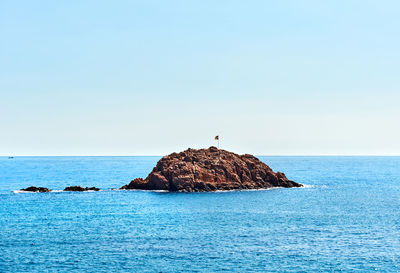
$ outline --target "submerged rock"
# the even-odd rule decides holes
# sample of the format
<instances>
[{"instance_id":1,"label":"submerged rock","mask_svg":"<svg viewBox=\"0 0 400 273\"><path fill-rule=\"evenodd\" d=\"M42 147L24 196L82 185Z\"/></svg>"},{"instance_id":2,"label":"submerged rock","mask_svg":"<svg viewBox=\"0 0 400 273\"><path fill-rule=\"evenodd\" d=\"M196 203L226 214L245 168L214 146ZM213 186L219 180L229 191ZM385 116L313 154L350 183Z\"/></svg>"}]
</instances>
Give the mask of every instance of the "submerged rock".
<instances>
[{"instance_id":1,"label":"submerged rock","mask_svg":"<svg viewBox=\"0 0 400 273\"><path fill-rule=\"evenodd\" d=\"M122 189L163 190L175 192L197 192L225 190L262 189L276 187L302 187L302 185L286 178L285 174L281 172L273 172L271 168L252 155L247 154L240 155L213 147L207 149L189 149L179 153L173 153L160 159L152 171L145 179L137 178L121 188Z\"/></svg>"},{"instance_id":2,"label":"submerged rock","mask_svg":"<svg viewBox=\"0 0 400 273\"><path fill-rule=\"evenodd\" d=\"M69 186L64 189L64 191L80 191L78 192L83 191L99 191L100 189L96 187L86 187L84 188L80 186Z\"/></svg>"},{"instance_id":3,"label":"submerged rock","mask_svg":"<svg viewBox=\"0 0 400 273\"><path fill-rule=\"evenodd\" d=\"M34 192L49 192L52 190L44 187L40 187L30 186L30 187L23 189L21 189L21 191Z\"/></svg>"}]
</instances>

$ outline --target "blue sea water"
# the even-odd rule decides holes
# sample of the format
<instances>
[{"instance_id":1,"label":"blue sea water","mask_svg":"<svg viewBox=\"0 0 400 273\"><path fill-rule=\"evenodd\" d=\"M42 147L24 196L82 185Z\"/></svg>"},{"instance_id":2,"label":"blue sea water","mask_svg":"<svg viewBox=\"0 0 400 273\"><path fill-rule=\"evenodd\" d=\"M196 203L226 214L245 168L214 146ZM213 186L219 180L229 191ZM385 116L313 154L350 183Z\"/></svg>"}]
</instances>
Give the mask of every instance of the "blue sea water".
<instances>
[{"instance_id":1,"label":"blue sea water","mask_svg":"<svg viewBox=\"0 0 400 273\"><path fill-rule=\"evenodd\" d=\"M145 177L160 157L16 157L12 159L0 156L0 272L372 272L400 272L400 157L259 157L275 170L283 171L290 179L308 185L304 188L205 193L177 193L130 191L112 191L136 177ZM31 185L43 186L58 190L70 185L96 186L104 191L90 192L15 193L13 191Z\"/></svg>"}]
</instances>

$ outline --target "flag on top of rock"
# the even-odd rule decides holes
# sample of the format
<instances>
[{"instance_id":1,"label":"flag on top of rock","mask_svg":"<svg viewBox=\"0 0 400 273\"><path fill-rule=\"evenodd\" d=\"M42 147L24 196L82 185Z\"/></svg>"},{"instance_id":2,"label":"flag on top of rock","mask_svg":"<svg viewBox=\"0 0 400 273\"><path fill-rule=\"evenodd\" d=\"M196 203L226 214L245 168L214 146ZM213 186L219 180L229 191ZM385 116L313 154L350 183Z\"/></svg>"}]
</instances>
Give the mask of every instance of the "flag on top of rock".
<instances>
[{"instance_id":1,"label":"flag on top of rock","mask_svg":"<svg viewBox=\"0 0 400 273\"><path fill-rule=\"evenodd\" d=\"M219 135L217 135L214 137L214 141L215 139L218 143L218 150L219 148Z\"/></svg>"}]
</instances>

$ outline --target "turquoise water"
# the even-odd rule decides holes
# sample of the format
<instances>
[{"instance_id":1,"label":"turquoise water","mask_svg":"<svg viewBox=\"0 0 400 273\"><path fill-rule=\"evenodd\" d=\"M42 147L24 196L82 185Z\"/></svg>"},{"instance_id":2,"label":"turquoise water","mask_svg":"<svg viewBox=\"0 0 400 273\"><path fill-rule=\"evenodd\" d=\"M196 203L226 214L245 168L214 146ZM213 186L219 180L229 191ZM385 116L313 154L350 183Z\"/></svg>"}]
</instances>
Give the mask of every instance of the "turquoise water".
<instances>
[{"instance_id":1,"label":"turquoise water","mask_svg":"<svg viewBox=\"0 0 400 273\"><path fill-rule=\"evenodd\" d=\"M129 182L132 178L146 176L160 157L16 157L12 159L0 156L0 272L260 272L400 272L400 157L259 157L275 170L283 171L291 179L308 185L304 188L253 191L205 193L173 193L130 191L110 191ZM98 192L13 193L12 191L32 185L43 186L58 190L70 185L97 186L104 191Z\"/></svg>"}]
</instances>

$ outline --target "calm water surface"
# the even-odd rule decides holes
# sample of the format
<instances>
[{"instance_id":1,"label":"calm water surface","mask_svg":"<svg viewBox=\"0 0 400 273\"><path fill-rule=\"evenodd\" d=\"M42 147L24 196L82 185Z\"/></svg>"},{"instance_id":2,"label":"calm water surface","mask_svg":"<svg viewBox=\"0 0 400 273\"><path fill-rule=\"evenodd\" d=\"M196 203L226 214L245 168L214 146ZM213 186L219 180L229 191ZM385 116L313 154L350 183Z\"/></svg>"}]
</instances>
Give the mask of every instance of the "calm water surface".
<instances>
[{"instance_id":1,"label":"calm water surface","mask_svg":"<svg viewBox=\"0 0 400 273\"><path fill-rule=\"evenodd\" d=\"M259 157L275 170L284 171L289 178L309 186L298 189L278 189L259 191L203 193L170 193L131 191L110 191L125 184L135 177L145 177L160 157L16 157L12 159L0 156L0 272L365 272L400 272L400 157ZM30 185L43 186L58 190L70 185L95 186L102 188L102 192L70 193L63 192L43 193L14 193L13 191Z\"/></svg>"}]
</instances>

